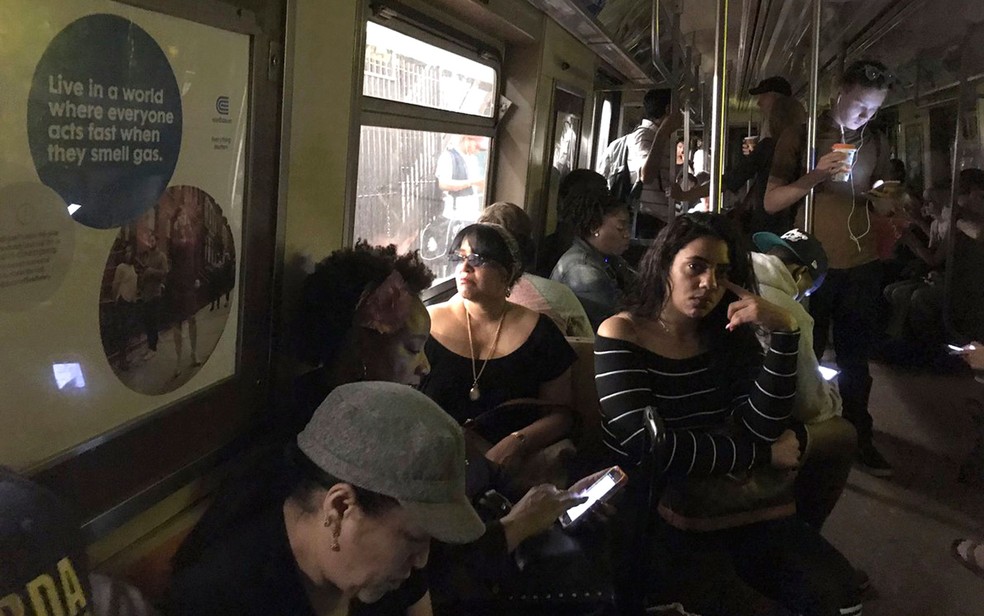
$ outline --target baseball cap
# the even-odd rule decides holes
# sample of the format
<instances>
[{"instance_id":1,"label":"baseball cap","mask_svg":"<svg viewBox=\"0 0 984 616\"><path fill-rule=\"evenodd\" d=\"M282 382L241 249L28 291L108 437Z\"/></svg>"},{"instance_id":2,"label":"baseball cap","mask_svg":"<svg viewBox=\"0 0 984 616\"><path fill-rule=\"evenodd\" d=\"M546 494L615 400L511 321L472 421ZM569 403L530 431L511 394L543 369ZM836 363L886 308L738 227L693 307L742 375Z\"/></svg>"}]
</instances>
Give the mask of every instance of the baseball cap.
<instances>
[{"instance_id":1,"label":"baseball cap","mask_svg":"<svg viewBox=\"0 0 984 616\"><path fill-rule=\"evenodd\" d=\"M781 246L791 251L809 271L814 281L813 289L818 288L822 282L828 270L828 260L822 245L816 238L798 229L792 229L780 236L770 232L760 232L753 234L753 241L758 250L765 253L775 246Z\"/></svg>"},{"instance_id":2,"label":"baseball cap","mask_svg":"<svg viewBox=\"0 0 984 616\"><path fill-rule=\"evenodd\" d=\"M788 96L792 95L791 85L785 78L778 76L774 76L761 80L759 84L749 90L749 94L754 95L758 95L770 92L774 92Z\"/></svg>"},{"instance_id":3,"label":"baseball cap","mask_svg":"<svg viewBox=\"0 0 984 616\"><path fill-rule=\"evenodd\" d=\"M11 607L12 613L30 616L49 614L52 609L57 613L74 613L83 611L92 604L85 550L85 542L78 521L58 498L48 490L0 465L0 575L0 608Z\"/></svg>"},{"instance_id":4,"label":"baseball cap","mask_svg":"<svg viewBox=\"0 0 984 616\"><path fill-rule=\"evenodd\" d=\"M299 449L315 464L332 476L360 487L396 499L415 523L437 540L447 543L469 543L479 538L486 529L465 494L465 441L458 423L425 395L403 384L365 381L340 386L334 389L317 408L311 420L297 438Z\"/></svg>"}]
</instances>

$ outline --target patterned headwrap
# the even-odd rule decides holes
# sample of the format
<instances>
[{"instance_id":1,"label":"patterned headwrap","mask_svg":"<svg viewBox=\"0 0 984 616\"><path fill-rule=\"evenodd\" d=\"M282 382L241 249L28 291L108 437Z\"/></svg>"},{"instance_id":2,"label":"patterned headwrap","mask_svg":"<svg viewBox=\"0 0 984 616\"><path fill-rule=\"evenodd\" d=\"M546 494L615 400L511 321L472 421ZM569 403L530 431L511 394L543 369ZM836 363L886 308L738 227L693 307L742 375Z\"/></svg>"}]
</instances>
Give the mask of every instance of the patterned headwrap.
<instances>
[{"instance_id":1,"label":"patterned headwrap","mask_svg":"<svg viewBox=\"0 0 984 616\"><path fill-rule=\"evenodd\" d=\"M523 257L517 241L513 235L502 225L495 223L482 222L484 223L476 223L491 228L499 234L507 248L513 261L510 273L509 284L512 285L521 277L523 268Z\"/></svg>"},{"instance_id":2,"label":"patterned headwrap","mask_svg":"<svg viewBox=\"0 0 984 616\"><path fill-rule=\"evenodd\" d=\"M356 306L354 322L356 326L368 328L383 334L391 334L403 328L411 311L413 297L402 275L394 269L381 284L376 285L368 284L362 293Z\"/></svg>"}]
</instances>

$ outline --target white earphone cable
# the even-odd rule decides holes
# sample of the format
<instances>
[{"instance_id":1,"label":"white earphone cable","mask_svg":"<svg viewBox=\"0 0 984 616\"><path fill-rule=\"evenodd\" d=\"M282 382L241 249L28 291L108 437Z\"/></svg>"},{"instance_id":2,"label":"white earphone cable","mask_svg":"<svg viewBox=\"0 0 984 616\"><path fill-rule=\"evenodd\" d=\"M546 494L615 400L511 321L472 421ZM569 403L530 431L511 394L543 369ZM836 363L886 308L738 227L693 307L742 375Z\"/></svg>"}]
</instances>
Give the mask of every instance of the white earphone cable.
<instances>
[{"instance_id":1,"label":"white earphone cable","mask_svg":"<svg viewBox=\"0 0 984 616\"><path fill-rule=\"evenodd\" d=\"M866 229L859 235L855 235L851 224L856 207L856 197L854 187L854 167L857 163L860 152L864 144L864 133L867 121L861 128L860 142L855 152L850 168L850 174L847 180L850 184L852 200L850 213L847 220L847 225L850 239L854 242L859 253L862 252L860 240L867 236L871 229L870 213L866 205L864 208L866 219ZM844 131L844 127L840 126L841 131L842 141L846 143Z\"/></svg>"}]
</instances>

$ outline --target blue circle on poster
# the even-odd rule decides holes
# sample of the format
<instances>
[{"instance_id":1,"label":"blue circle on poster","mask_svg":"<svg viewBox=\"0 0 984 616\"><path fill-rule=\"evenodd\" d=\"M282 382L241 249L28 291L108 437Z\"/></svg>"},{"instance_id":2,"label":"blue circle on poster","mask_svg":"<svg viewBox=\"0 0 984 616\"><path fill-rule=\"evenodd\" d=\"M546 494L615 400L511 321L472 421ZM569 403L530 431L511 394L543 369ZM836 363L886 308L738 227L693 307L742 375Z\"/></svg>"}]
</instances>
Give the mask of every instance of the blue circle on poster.
<instances>
[{"instance_id":1,"label":"blue circle on poster","mask_svg":"<svg viewBox=\"0 0 984 616\"><path fill-rule=\"evenodd\" d=\"M154 205L171 180L180 151L182 134L182 106L176 79L166 55L148 33L128 19L112 14L93 14L74 21L55 36L40 59L34 73L28 106L27 124L30 151L40 180L63 197L77 222L93 228L114 228L133 220Z\"/></svg>"}]
</instances>

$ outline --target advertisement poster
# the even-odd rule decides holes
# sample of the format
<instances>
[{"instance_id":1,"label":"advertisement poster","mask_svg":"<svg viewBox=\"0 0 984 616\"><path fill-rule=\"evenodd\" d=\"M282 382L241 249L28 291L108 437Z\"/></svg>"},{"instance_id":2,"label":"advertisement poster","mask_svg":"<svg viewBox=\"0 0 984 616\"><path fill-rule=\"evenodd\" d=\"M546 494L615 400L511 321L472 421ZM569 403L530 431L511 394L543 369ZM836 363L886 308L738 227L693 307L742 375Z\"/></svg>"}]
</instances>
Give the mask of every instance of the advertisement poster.
<instances>
[{"instance_id":1,"label":"advertisement poster","mask_svg":"<svg viewBox=\"0 0 984 616\"><path fill-rule=\"evenodd\" d=\"M250 37L105 0L5 0L0 5L0 397L0 464L28 470L235 374L237 365L238 309L250 55Z\"/></svg>"}]
</instances>

